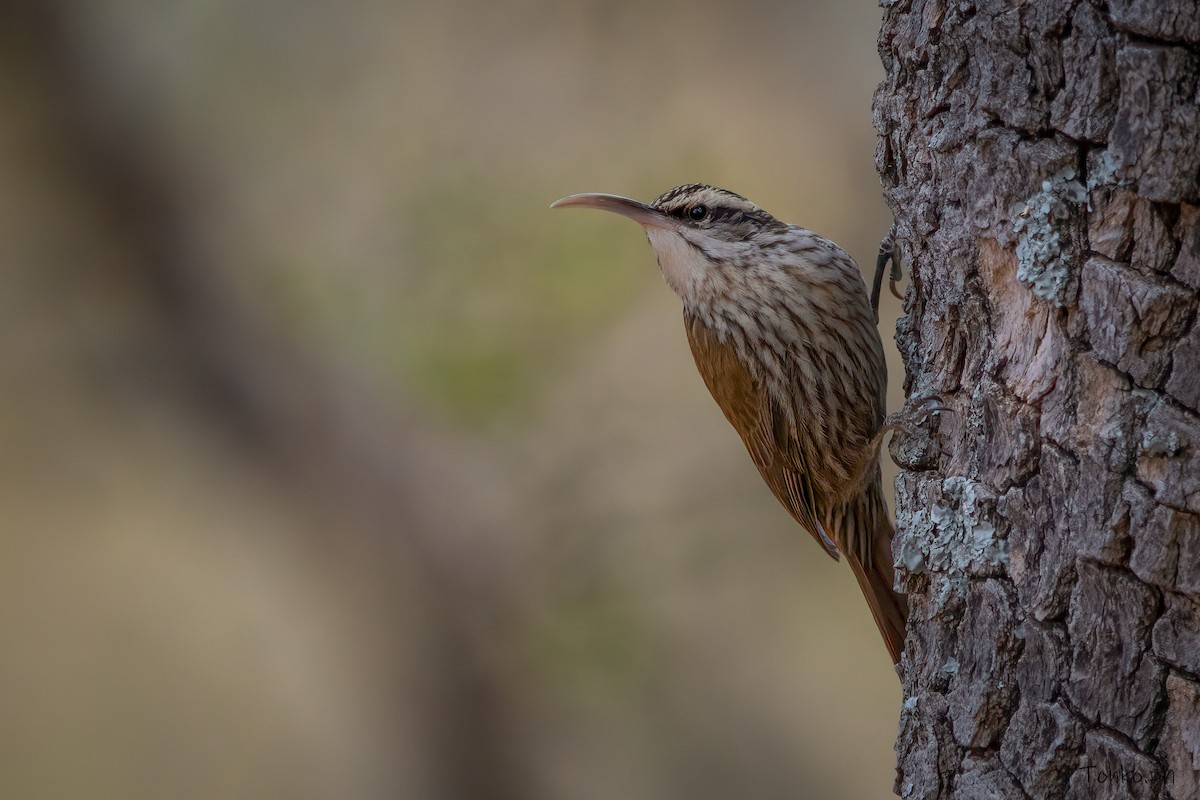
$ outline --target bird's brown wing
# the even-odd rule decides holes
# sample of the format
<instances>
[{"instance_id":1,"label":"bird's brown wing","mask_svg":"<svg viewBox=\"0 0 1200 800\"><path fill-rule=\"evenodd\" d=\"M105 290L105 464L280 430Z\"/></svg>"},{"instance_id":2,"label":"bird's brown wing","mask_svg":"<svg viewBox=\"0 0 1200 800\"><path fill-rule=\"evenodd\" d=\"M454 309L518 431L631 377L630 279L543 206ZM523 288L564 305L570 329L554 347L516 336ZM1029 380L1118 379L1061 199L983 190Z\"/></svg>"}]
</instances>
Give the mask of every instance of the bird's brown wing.
<instances>
[{"instance_id":1,"label":"bird's brown wing","mask_svg":"<svg viewBox=\"0 0 1200 800\"><path fill-rule=\"evenodd\" d=\"M731 345L721 341L701 322L687 316L685 321L689 343L700 374L711 394L744 443L760 473L777 498L791 514L824 548L831 557L838 561L839 549L820 522L817 503L803 449L795 446L796 434L780 408L771 400L763 387L744 366Z\"/></svg>"}]
</instances>

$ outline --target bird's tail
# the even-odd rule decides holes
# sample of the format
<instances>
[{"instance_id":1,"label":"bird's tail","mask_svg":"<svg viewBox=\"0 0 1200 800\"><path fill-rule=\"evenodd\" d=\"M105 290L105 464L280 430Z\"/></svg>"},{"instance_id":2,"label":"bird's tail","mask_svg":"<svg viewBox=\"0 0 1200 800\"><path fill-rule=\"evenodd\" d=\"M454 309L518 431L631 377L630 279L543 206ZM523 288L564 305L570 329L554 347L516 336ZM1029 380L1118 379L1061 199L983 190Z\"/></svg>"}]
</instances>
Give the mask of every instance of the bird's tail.
<instances>
[{"instance_id":1,"label":"bird's tail","mask_svg":"<svg viewBox=\"0 0 1200 800\"><path fill-rule=\"evenodd\" d=\"M866 563L862 562L860 553L847 552L847 560L865 597L894 664L899 663L904 646L908 608L905 596L893 590L894 574L891 547L893 528L885 513L881 517L866 552Z\"/></svg>"}]
</instances>

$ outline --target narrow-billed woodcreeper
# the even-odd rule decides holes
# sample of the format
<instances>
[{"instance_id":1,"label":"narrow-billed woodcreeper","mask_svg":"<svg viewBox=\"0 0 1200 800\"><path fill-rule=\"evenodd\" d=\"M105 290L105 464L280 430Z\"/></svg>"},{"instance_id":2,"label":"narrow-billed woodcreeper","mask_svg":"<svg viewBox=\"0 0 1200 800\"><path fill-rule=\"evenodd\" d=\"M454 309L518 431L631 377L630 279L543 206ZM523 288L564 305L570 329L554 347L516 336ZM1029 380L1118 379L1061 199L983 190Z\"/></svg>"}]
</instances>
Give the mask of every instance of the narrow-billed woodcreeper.
<instances>
[{"instance_id":1,"label":"narrow-billed woodcreeper","mask_svg":"<svg viewBox=\"0 0 1200 800\"><path fill-rule=\"evenodd\" d=\"M552 207L587 207L615 212L638 222L646 232L666 282L682 299L687 336L698 370L717 403L742 440L761 475L779 501L835 560L845 553L895 664L903 651L907 606L904 596L893 591L892 531L883 494L879 450L885 419L886 366L875 317L862 276L853 258L835 243L808 230L781 222L758 206L733 192L702 184L690 184L671 189L650 204L607 194L578 194L558 200Z\"/></svg>"}]
</instances>

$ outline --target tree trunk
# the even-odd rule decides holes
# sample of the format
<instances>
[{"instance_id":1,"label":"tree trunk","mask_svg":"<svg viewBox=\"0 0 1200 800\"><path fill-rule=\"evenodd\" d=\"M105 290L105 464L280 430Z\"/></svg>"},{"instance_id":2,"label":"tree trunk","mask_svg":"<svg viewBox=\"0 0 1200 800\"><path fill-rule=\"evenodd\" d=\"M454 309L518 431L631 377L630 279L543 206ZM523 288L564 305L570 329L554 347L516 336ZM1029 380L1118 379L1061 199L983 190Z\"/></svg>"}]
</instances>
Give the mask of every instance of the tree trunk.
<instances>
[{"instance_id":1,"label":"tree trunk","mask_svg":"<svg viewBox=\"0 0 1200 800\"><path fill-rule=\"evenodd\" d=\"M898 247L913 276L897 334L910 398L937 396L951 411L891 448L898 463L896 556L912 610L903 670L904 702L897 745L899 794L906 798L1200 798L1200 325L1196 321L1200 260L1200 10L1195 0L1080 2L903 0L887 7L879 41L887 75L876 96L875 122L881 136L877 165L898 224Z\"/></svg>"}]
</instances>

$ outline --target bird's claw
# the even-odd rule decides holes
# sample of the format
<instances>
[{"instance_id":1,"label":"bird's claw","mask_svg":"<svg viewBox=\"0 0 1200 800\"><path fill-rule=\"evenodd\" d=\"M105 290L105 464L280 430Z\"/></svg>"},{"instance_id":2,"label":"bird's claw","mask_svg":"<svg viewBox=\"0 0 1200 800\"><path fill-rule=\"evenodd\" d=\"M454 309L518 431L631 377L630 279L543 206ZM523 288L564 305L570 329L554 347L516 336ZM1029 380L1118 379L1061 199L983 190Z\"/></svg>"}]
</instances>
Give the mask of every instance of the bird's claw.
<instances>
[{"instance_id":1,"label":"bird's claw","mask_svg":"<svg viewBox=\"0 0 1200 800\"><path fill-rule=\"evenodd\" d=\"M897 283L903 278L903 272L899 261L893 257L889 274L889 289L892 295L898 299L903 301L904 297L897 287Z\"/></svg>"},{"instance_id":2,"label":"bird's claw","mask_svg":"<svg viewBox=\"0 0 1200 800\"><path fill-rule=\"evenodd\" d=\"M890 260L891 266L889 273L889 288L892 294L898 298L903 299L896 289L896 283L902 276L899 263L895 256L895 241L896 227L894 221L889 231L880 244L876 264L876 269L869 301L878 322L878 315L881 285L884 269Z\"/></svg>"},{"instance_id":3,"label":"bird's claw","mask_svg":"<svg viewBox=\"0 0 1200 800\"><path fill-rule=\"evenodd\" d=\"M932 416L939 413L952 412L951 408L941 404L940 397L930 396L913 402L912 407L900 411L887 417L884 424L886 428L911 435L915 428L923 424Z\"/></svg>"},{"instance_id":4,"label":"bird's claw","mask_svg":"<svg viewBox=\"0 0 1200 800\"><path fill-rule=\"evenodd\" d=\"M897 285L903 277L903 272L900 262L895 253L896 226L894 222L879 246L876 268L870 299L872 308L878 318L880 292L884 268L890 261L890 268L888 272L889 286L890 293L899 300L905 300Z\"/></svg>"}]
</instances>

